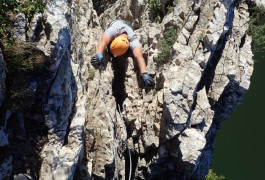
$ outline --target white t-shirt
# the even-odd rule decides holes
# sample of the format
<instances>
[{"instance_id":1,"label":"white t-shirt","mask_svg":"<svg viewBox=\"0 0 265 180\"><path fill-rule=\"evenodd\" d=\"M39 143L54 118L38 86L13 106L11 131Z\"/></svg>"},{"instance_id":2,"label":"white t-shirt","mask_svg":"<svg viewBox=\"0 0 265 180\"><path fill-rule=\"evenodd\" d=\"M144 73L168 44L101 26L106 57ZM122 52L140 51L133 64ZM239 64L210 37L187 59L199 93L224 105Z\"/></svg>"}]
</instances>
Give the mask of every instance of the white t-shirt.
<instances>
[{"instance_id":1,"label":"white t-shirt","mask_svg":"<svg viewBox=\"0 0 265 180\"><path fill-rule=\"evenodd\" d=\"M106 34L110 37L111 41L121 34L125 32L127 34L129 42L129 48L132 50L138 47L141 47L141 45L137 37L132 28L128 25L122 20L114 20L110 25L105 31Z\"/></svg>"}]
</instances>

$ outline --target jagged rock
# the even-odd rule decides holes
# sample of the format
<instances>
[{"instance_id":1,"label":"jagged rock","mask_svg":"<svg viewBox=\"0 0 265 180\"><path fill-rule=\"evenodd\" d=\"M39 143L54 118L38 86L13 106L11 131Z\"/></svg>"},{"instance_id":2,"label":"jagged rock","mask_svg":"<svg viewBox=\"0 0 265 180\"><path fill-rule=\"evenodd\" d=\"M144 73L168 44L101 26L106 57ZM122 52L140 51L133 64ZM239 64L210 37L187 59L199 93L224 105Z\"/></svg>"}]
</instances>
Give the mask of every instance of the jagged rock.
<instances>
[{"instance_id":1,"label":"jagged rock","mask_svg":"<svg viewBox=\"0 0 265 180\"><path fill-rule=\"evenodd\" d=\"M19 39L17 40L25 41L26 39L26 23L27 21L25 15L22 13L18 13L20 14L16 15L14 24L14 28L12 28L13 34L14 34L14 38Z\"/></svg>"},{"instance_id":2,"label":"jagged rock","mask_svg":"<svg viewBox=\"0 0 265 180\"><path fill-rule=\"evenodd\" d=\"M4 127L0 127L0 141L1 139L0 143L0 147L3 147L8 145L9 144L8 140L8 136L5 132L5 131Z\"/></svg>"},{"instance_id":3,"label":"jagged rock","mask_svg":"<svg viewBox=\"0 0 265 180\"><path fill-rule=\"evenodd\" d=\"M64 1L49 1L46 6L46 10L43 16L45 20L45 26L49 28L48 34L39 41L38 47L51 57L51 62L50 71L54 72L53 80L48 91L47 102L45 106L45 123L49 129L48 141L44 146L41 155L43 159L40 172L40 179L47 179L56 178L65 179L72 178L74 175L75 168L80 155L84 149L82 145L84 134L84 122L86 116L84 113L84 106L82 97L81 95L83 90L77 91L78 78L77 74L77 66L75 62L71 62L70 46L71 40L69 20L69 4ZM77 94L80 94L79 98L77 100ZM50 43L45 43L48 39ZM72 109L75 105L75 111Z\"/></svg>"},{"instance_id":4,"label":"jagged rock","mask_svg":"<svg viewBox=\"0 0 265 180\"><path fill-rule=\"evenodd\" d=\"M35 42L37 41L41 38L41 34L39 33L41 33L43 29L42 20L42 14L40 13L36 13L38 14L35 14L31 21L31 26L32 26L28 31L27 33L30 40L31 41Z\"/></svg>"},{"instance_id":5,"label":"jagged rock","mask_svg":"<svg viewBox=\"0 0 265 180\"><path fill-rule=\"evenodd\" d=\"M247 0L247 2L254 3L254 4L260 6L258 5L262 5L265 6L265 1L263 0Z\"/></svg>"},{"instance_id":6,"label":"jagged rock","mask_svg":"<svg viewBox=\"0 0 265 180\"><path fill-rule=\"evenodd\" d=\"M0 175L0 179L9 179L12 172L12 157L8 157L4 158L1 157L0 172L1 172Z\"/></svg>"},{"instance_id":7,"label":"jagged rock","mask_svg":"<svg viewBox=\"0 0 265 180\"><path fill-rule=\"evenodd\" d=\"M40 156L42 160L38 179L114 179L118 177L123 180L129 176L129 160L127 146L131 153L133 166L132 177L140 179L197 179L205 176L208 172L211 162L215 135L222 121L229 117L237 105L241 103L244 94L249 87L254 64L252 58L251 45L251 38L247 33L249 16L247 4L243 1L214 0L194 1L179 0L170 14L165 14L161 22L152 22L148 9L148 1L144 0L128 1L91 1L83 0L75 1L53 0L47 2L44 14L36 14L29 25L27 35L47 57L49 74L42 85L41 99L43 112L48 133L42 142ZM143 55L146 60L148 72L153 76L156 82L156 88L145 88L139 74L136 62L131 57L124 61L124 72L118 70L114 62L109 61L108 53L104 54L103 66L101 70L94 69L90 63L90 59L95 53L95 48L101 35L110 22L115 19L124 19L130 21L135 29L143 48ZM161 67L157 67L155 60L161 50L158 42L171 25L177 30L177 38L172 48L172 55L167 63ZM10 175L12 167L12 156L3 157L1 167L3 172L0 179ZM2 56L0 56L0 104L4 99L2 87L5 77ZM25 122L28 118L41 122L41 113L31 113L35 116L30 117L30 113L24 116ZM39 87L38 83L31 82L32 89ZM21 31L28 24L20 23ZM164 6L172 1L163 1ZM2 138L6 137L4 133L0 133ZM26 37L24 30L21 37ZM10 142L3 140L3 145Z\"/></svg>"},{"instance_id":8,"label":"jagged rock","mask_svg":"<svg viewBox=\"0 0 265 180\"><path fill-rule=\"evenodd\" d=\"M19 174L14 176L14 180L31 180L32 178L26 174Z\"/></svg>"}]
</instances>

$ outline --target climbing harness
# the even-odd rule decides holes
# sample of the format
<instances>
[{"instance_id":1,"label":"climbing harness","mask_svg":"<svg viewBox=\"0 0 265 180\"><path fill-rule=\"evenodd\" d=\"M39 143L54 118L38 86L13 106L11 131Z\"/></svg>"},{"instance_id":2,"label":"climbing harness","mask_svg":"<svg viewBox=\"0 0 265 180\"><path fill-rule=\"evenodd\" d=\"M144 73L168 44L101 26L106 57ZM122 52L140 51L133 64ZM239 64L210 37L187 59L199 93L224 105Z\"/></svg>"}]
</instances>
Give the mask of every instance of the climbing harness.
<instances>
[{"instance_id":1,"label":"climbing harness","mask_svg":"<svg viewBox=\"0 0 265 180\"><path fill-rule=\"evenodd\" d=\"M103 95L103 92L101 88L102 86L101 81L102 65L100 65L99 68L99 91L101 91L101 93L102 97L101 97L104 101L106 111L111 119L112 123L113 123L114 131L114 146L116 146L113 150L114 162L114 166L117 161L117 173L118 175L120 171L119 167L118 158L118 149L125 146L123 145L126 145L127 146L130 164L129 176L129 180L131 180L132 162L131 157L131 153L128 145L126 141L127 137L127 133L125 133L126 135L117 142L116 140L117 136L117 117L115 122L114 119L114 117L113 119L108 109L107 104ZM123 126L125 129L126 132L126 128L123 117L121 111L119 103L118 105L118 109L121 120L122 124L123 122ZM111 128L111 123L109 120L109 125ZM118 176L117 179L119 179Z\"/></svg>"}]
</instances>

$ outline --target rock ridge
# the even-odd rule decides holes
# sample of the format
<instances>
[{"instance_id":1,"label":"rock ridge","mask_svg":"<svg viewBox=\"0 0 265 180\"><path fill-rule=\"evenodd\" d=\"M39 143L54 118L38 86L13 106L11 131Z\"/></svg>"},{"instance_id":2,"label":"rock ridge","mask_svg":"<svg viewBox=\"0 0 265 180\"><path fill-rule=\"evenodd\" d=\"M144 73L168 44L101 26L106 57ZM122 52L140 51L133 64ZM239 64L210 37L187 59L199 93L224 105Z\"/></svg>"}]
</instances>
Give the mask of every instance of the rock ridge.
<instances>
[{"instance_id":1,"label":"rock ridge","mask_svg":"<svg viewBox=\"0 0 265 180\"><path fill-rule=\"evenodd\" d=\"M16 19L17 23L12 32L18 41L35 43L38 50L42 51L47 59L46 67L48 74L45 78L35 76L30 84L37 92L30 110L23 109L18 111L1 107L0 142L0 151L7 152L0 156L0 179L28 176L35 179L129 179L131 169L131 179L195 179L204 178L207 174L211 164L216 133L224 120L228 118L234 110L243 100L244 93L248 90L254 65L251 48L251 37L248 33L249 5L253 1L225 0L195 0L161 1L162 15L154 19L148 10L150 2L146 0L89 1L85 0L72 1L58 0L46 1L44 13L36 13L29 23L23 14L19 14ZM108 54L104 54L104 65L102 70L95 70L90 63L90 59L95 53L96 45L105 29L113 19L123 19L131 22L143 48L143 55L146 61L149 74L154 77L157 85L153 88L144 87L135 61L131 57L124 61L124 73L120 78L114 63L110 62ZM176 30L176 39L172 48L172 55L166 64L159 66L157 62L158 53L161 52L160 41L171 27ZM6 77L5 66L5 54L0 51L0 105L5 104L7 88L5 82ZM120 86L124 91L118 90L114 82L115 78L122 82ZM23 160L16 156L16 152L27 158ZM122 107L118 107L117 99L122 100ZM131 167L129 153L132 161Z\"/></svg>"}]
</instances>

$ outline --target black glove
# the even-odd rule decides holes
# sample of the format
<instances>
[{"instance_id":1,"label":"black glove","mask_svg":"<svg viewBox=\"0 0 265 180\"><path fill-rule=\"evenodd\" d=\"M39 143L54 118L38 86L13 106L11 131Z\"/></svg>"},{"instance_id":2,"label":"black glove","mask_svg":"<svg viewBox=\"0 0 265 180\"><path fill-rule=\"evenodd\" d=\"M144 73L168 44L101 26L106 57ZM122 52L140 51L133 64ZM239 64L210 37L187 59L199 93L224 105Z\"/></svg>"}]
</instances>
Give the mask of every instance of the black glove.
<instances>
[{"instance_id":1,"label":"black glove","mask_svg":"<svg viewBox=\"0 0 265 180\"><path fill-rule=\"evenodd\" d=\"M155 83L153 79L150 75L146 73L142 73L141 75L144 83L146 86L151 87L155 85Z\"/></svg>"},{"instance_id":2,"label":"black glove","mask_svg":"<svg viewBox=\"0 0 265 180\"><path fill-rule=\"evenodd\" d=\"M91 63L94 68L98 68L100 65L103 58L103 55L99 53L95 53L97 54L93 56L91 60Z\"/></svg>"}]
</instances>

